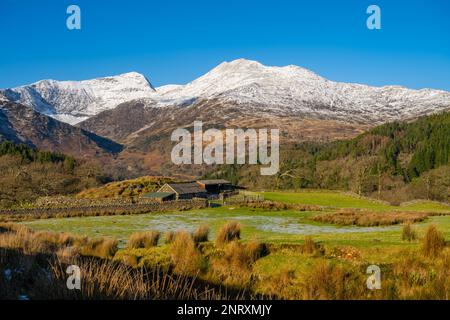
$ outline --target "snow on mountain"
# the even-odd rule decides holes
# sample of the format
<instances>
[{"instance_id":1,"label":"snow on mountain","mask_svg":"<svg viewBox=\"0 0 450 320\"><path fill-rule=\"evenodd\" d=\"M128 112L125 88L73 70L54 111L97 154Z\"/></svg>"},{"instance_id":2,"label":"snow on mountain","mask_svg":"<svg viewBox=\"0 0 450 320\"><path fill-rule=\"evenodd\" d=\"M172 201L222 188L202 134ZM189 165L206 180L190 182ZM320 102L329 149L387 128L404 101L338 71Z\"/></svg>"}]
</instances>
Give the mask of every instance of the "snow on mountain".
<instances>
[{"instance_id":1,"label":"snow on mountain","mask_svg":"<svg viewBox=\"0 0 450 320\"><path fill-rule=\"evenodd\" d=\"M80 81L66 81L44 80L28 85L15 88L3 90L3 95L12 101L21 103L32 107L39 112L67 123L74 124L84 120L103 111L114 108L119 104L126 101L142 98L147 98L156 94L155 90L147 79L142 75L136 72L131 72L116 76Z\"/></svg>"},{"instance_id":2,"label":"snow on mountain","mask_svg":"<svg viewBox=\"0 0 450 320\"><path fill-rule=\"evenodd\" d=\"M374 87L358 84L334 82L326 79L306 69L297 66L273 67L265 66L255 61L239 59L231 62L224 62L197 79L185 85L167 85L154 89L148 80L141 74L134 72L117 76L77 82L44 80L31 85L5 90L3 93L8 99L32 106L35 110L66 122L73 124L107 110L114 108L122 102L139 99L147 102L153 106L165 107L170 105L187 106L192 104L196 101L214 99L228 105L240 106L242 110L254 115L262 113L286 116L300 116L318 119L329 119L374 124L388 121L405 119L449 109L450 105L450 92L429 89L413 90L397 86Z\"/></svg>"},{"instance_id":3,"label":"snow on mountain","mask_svg":"<svg viewBox=\"0 0 450 320\"><path fill-rule=\"evenodd\" d=\"M231 62L224 62L203 76L183 86L171 87L169 91L165 86L160 95L160 103L171 104L185 104L196 99L207 99L216 98L226 102L249 106L251 112L270 112L282 115L304 115L316 118L334 119L347 121L351 120L366 123L405 119L450 108L450 93L446 91L433 90L429 89L413 90L398 86L372 87L366 85L336 82L330 81L306 69L293 65L282 67L267 67L257 62L243 59L239 59Z\"/></svg>"}]
</instances>

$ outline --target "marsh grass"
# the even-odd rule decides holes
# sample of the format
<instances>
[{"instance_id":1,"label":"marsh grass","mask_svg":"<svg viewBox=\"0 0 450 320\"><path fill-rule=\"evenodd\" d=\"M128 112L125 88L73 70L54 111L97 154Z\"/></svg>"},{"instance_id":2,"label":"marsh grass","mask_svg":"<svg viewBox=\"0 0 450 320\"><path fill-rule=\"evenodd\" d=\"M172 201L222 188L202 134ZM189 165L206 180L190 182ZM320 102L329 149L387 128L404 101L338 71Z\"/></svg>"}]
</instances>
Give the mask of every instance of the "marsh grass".
<instances>
[{"instance_id":1,"label":"marsh grass","mask_svg":"<svg viewBox=\"0 0 450 320\"><path fill-rule=\"evenodd\" d=\"M203 224L195 231L192 233L192 237L193 241L197 244L208 241L210 229L208 225L207 224Z\"/></svg>"},{"instance_id":2,"label":"marsh grass","mask_svg":"<svg viewBox=\"0 0 450 320\"><path fill-rule=\"evenodd\" d=\"M220 228L216 236L216 245L220 247L221 246L234 240L238 240L240 239L241 231L241 225L239 222L235 221L230 221Z\"/></svg>"},{"instance_id":3,"label":"marsh grass","mask_svg":"<svg viewBox=\"0 0 450 320\"><path fill-rule=\"evenodd\" d=\"M446 244L445 239L442 233L437 229L435 225L432 225L427 228L425 236L422 241L422 252L423 252L425 256L429 256L434 257L440 254L441 250L442 251Z\"/></svg>"},{"instance_id":4,"label":"marsh grass","mask_svg":"<svg viewBox=\"0 0 450 320\"><path fill-rule=\"evenodd\" d=\"M128 240L127 244L127 248L148 248L153 247L158 245L158 242L160 238L161 234L159 231L146 231L142 232L138 232L131 234L131 235Z\"/></svg>"},{"instance_id":5,"label":"marsh grass","mask_svg":"<svg viewBox=\"0 0 450 320\"><path fill-rule=\"evenodd\" d=\"M166 244L169 244L173 242L175 238L176 234L176 232L174 231L167 231L164 235L164 240Z\"/></svg>"},{"instance_id":6,"label":"marsh grass","mask_svg":"<svg viewBox=\"0 0 450 320\"><path fill-rule=\"evenodd\" d=\"M409 222L408 222L404 224L402 230L402 240L410 242L416 240L417 238L417 233L415 229L413 228L411 223Z\"/></svg>"},{"instance_id":7,"label":"marsh grass","mask_svg":"<svg viewBox=\"0 0 450 320\"><path fill-rule=\"evenodd\" d=\"M194 241L189 233L185 231L178 231L170 245L170 252L171 256L174 266L174 272L179 274L190 275L196 275L203 271L206 266L205 261L203 257L199 251Z\"/></svg>"},{"instance_id":8,"label":"marsh grass","mask_svg":"<svg viewBox=\"0 0 450 320\"><path fill-rule=\"evenodd\" d=\"M322 214L317 215L311 218L317 222L341 225L353 225L367 227L381 226L394 225L404 223L412 223L424 221L429 215L428 213L418 212L372 212L346 209L345 210L332 213Z\"/></svg>"}]
</instances>

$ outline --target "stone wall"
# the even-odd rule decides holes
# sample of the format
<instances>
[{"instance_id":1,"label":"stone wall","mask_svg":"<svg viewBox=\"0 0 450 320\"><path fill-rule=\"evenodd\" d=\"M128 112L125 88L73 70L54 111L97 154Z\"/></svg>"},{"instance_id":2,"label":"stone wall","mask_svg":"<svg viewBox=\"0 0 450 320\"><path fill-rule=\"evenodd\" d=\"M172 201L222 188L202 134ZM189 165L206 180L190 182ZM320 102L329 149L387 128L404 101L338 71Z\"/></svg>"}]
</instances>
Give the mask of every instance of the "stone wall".
<instances>
[{"instance_id":1,"label":"stone wall","mask_svg":"<svg viewBox=\"0 0 450 320\"><path fill-rule=\"evenodd\" d=\"M149 202L143 201L138 203L116 204L82 206L82 201L79 206L65 207L46 207L23 209L18 209L0 210L0 220L16 221L32 219L53 218L88 216L124 215L137 214L142 214L156 212L181 211L204 208L208 206L207 200L194 199L196 200L185 200L162 202Z\"/></svg>"}]
</instances>

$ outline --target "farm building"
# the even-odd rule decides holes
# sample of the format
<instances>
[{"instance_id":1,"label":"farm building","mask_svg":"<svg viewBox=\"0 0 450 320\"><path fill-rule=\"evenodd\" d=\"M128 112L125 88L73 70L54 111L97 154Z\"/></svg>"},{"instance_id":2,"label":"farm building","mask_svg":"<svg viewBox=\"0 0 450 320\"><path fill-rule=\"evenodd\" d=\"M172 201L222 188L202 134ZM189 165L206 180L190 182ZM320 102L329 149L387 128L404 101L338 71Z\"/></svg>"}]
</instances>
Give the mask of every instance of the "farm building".
<instances>
[{"instance_id":1,"label":"farm building","mask_svg":"<svg viewBox=\"0 0 450 320\"><path fill-rule=\"evenodd\" d=\"M223 194L228 194L232 192L237 188L228 181L221 179L216 179L214 180L202 180L179 183L166 183L156 192L148 193L142 196L143 198L150 199L154 199L160 201L167 201L198 198L213 198Z\"/></svg>"},{"instance_id":2,"label":"farm building","mask_svg":"<svg viewBox=\"0 0 450 320\"><path fill-rule=\"evenodd\" d=\"M157 199L161 201L177 200L199 198L207 198L207 191L203 189L195 182L185 182L183 183L167 183L162 186L157 192L150 193L143 196L145 198L150 198Z\"/></svg>"},{"instance_id":3,"label":"farm building","mask_svg":"<svg viewBox=\"0 0 450 320\"><path fill-rule=\"evenodd\" d=\"M142 196L142 198L146 199L150 199L160 201L169 201L176 200L176 196L175 193L171 192L150 192L152 193L147 193Z\"/></svg>"},{"instance_id":4,"label":"farm building","mask_svg":"<svg viewBox=\"0 0 450 320\"><path fill-rule=\"evenodd\" d=\"M214 179L212 180L198 180L197 182L200 187L205 190L210 194L219 194L221 193L234 191L235 187L230 183L232 182L222 179Z\"/></svg>"}]
</instances>

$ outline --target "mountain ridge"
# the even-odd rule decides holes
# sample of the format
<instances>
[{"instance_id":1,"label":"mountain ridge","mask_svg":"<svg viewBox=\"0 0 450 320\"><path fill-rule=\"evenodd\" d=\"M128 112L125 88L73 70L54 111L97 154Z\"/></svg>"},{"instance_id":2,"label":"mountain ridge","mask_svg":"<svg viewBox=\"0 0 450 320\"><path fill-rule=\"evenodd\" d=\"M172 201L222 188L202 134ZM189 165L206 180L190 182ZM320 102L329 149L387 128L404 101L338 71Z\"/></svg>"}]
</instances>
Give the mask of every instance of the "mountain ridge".
<instances>
[{"instance_id":1,"label":"mountain ridge","mask_svg":"<svg viewBox=\"0 0 450 320\"><path fill-rule=\"evenodd\" d=\"M156 107L179 106L189 106L200 100L216 99L239 106L250 106L249 113L257 112L270 113L280 116L293 116L304 115L311 118L347 121L368 124L379 124L389 121L403 120L450 109L450 92L428 88L416 90L394 85L377 87L353 83L335 82L322 77L308 69L293 65L281 67L265 66L258 62L244 59L239 59L229 62L223 62L202 76L184 85L167 85L155 88L145 76L134 71L116 76L79 81L66 81L42 80L30 85L0 91L10 100L31 106L37 111L71 124L75 124L95 116L104 111L111 110L124 102L141 99Z\"/></svg>"}]
</instances>

